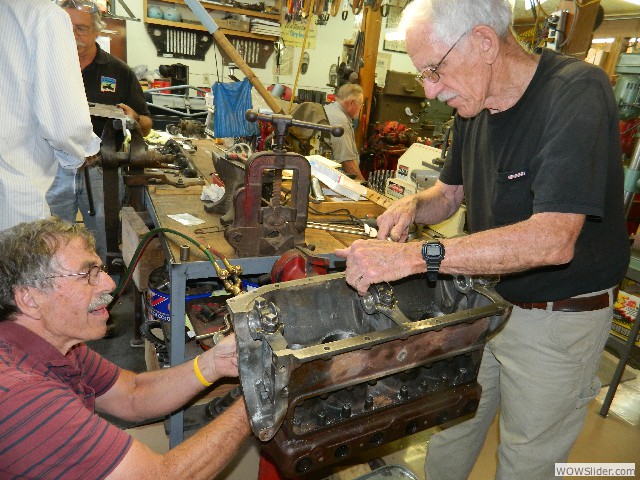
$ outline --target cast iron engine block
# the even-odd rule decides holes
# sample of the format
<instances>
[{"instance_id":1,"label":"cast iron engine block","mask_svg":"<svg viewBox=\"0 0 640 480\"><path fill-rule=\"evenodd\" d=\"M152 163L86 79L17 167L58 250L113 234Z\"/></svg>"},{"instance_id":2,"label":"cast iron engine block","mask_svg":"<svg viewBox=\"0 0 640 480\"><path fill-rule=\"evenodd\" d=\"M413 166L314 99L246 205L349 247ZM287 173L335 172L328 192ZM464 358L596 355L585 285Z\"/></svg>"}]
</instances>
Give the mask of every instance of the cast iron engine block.
<instances>
[{"instance_id":1,"label":"cast iron engine block","mask_svg":"<svg viewBox=\"0 0 640 480\"><path fill-rule=\"evenodd\" d=\"M437 283L429 283L424 276L411 277L391 284L375 284L363 298L347 285L343 272L265 286L227 301L238 344L240 378L252 429L285 476L297 476L348 458L380 445L476 411L482 389L476 380L486 338L504 322L512 306L495 292L490 280L470 277L441 278Z\"/></svg>"}]
</instances>

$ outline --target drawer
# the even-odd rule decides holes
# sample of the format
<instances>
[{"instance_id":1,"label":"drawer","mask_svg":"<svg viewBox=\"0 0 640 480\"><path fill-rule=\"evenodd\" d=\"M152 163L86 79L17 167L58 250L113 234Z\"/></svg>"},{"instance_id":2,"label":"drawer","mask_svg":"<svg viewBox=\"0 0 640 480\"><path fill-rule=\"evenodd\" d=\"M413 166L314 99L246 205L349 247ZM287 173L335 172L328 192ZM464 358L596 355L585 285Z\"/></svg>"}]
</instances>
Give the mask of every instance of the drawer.
<instances>
[{"instance_id":1,"label":"drawer","mask_svg":"<svg viewBox=\"0 0 640 480\"><path fill-rule=\"evenodd\" d=\"M424 90L420 84L416 81L416 73L409 73L392 71L388 71L386 77L385 85L383 93L387 95L395 95L408 96L416 98L425 98Z\"/></svg>"}]
</instances>

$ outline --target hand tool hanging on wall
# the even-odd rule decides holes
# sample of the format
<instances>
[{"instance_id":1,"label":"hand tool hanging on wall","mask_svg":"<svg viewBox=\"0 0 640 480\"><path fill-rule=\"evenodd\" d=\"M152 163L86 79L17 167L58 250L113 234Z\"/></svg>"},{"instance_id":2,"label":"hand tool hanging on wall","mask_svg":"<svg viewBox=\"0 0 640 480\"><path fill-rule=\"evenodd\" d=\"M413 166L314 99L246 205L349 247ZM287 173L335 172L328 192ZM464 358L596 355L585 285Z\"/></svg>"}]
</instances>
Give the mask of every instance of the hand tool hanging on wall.
<instances>
[{"instance_id":1,"label":"hand tool hanging on wall","mask_svg":"<svg viewBox=\"0 0 640 480\"><path fill-rule=\"evenodd\" d=\"M282 109L275 98L264 86L242 57L238 53L223 33L219 29L217 24L198 0L185 0L185 2L205 27L212 34L218 45L232 60L249 80L259 94L265 101L271 110L276 113L282 113Z\"/></svg>"},{"instance_id":2,"label":"hand tool hanging on wall","mask_svg":"<svg viewBox=\"0 0 640 480\"><path fill-rule=\"evenodd\" d=\"M315 14L317 15L317 19L316 24L319 25L326 25L328 21L329 17L329 0L316 0L315 7Z\"/></svg>"},{"instance_id":3,"label":"hand tool hanging on wall","mask_svg":"<svg viewBox=\"0 0 640 480\"><path fill-rule=\"evenodd\" d=\"M359 15L362 11L364 7L365 1L366 0L353 0L352 6L352 10L354 15Z\"/></svg>"}]
</instances>

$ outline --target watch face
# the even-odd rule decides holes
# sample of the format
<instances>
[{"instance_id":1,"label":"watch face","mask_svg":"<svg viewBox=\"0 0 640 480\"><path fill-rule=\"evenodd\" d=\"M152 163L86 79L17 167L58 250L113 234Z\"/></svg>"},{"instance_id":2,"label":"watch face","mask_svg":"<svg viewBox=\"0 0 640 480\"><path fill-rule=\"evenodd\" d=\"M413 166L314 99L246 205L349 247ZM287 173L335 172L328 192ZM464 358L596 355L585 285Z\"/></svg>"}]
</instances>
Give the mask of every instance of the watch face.
<instances>
[{"instance_id":1,"label":"watch face","mask_svg":"<svg viewBox=\"0 0 640 480\"><path fill-rule=\"evenodd\" d=\"M441 255L441 249L439 244L433 244L427 243L426 248L426 252L428 256L437 256Z\"/></svg>"}]
</instances>

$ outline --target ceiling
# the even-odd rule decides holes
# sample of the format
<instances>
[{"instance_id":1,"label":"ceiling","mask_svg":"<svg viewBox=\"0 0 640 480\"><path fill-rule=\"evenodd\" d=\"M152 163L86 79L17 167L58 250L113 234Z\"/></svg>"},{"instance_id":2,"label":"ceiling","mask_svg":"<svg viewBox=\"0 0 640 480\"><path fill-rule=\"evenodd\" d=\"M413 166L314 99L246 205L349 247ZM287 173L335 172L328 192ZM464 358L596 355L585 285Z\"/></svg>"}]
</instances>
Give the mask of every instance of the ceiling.
<instances>
[{"instance_id":1,"label":"ceiling","mask_svg":"<svg viewBox=\"0 0 640 480\"><path fill-rule=\"evenodd\" d=\"M605 17L623 15L621 16L636 15L640 17L640 5L635 5L622 0L601 0L600 4L603 8L605 12ZM515 0L514 18L517 20L531 20L532 16L531 11L525 8L525 0ZM550 13L556 9L560 3L559 0L549 0L541 5L545 12ZM587 3L588 0L582 0L583 3Z\"/></svg>"}]
</instances>

